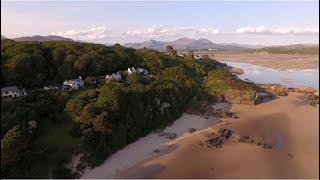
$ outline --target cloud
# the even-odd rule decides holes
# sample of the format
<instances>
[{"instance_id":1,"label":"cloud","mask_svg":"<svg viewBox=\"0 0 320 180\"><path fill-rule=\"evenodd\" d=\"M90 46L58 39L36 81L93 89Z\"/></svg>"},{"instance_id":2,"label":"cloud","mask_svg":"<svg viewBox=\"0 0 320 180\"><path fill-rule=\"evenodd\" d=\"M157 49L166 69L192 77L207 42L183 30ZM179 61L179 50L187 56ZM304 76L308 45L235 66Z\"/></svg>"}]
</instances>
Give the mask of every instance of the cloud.
<instances>
[{"instance_id":1,"label":"cloud","mask_svg":"<svg viewBox=\"0 0 320 180\"><path fill-rule=\"evenodd\" d=\"M308 28L290 27L274 28L270 28L263 26L247 26L245 27L237 28L236 33L255 34L318 34L319 32L319 28Z\"/></svg>"},{"instance_id":2,"label":"cloud","mask_svg":"<svg viewBox=\"0 0 320 180\"><path fill-rule=\"evenodd\" d=\"M108 32L111 30L104 26L98 26L96 27L86 29L78 30L73 29L65 31L51 33L51 35L54 35L66 37L75 39L86 40L97 40L102 39L106 37Z\"/></svg>"},{"instance_id":3,"label":"cloud","mask_svg":"<svg viewBox=\"0 0 320 180\"><path fill-rule=\"evenodd\" d=\"M161 26L152 26L147 28L141 29L137 29L129 30L122 35L126 36L138 36L149 37L170 36L184 36L197 35L216 34L220 33L219 29L212 27L203 28L185 27L174 27L159 25Z\"/></svg>"}]
</instances>

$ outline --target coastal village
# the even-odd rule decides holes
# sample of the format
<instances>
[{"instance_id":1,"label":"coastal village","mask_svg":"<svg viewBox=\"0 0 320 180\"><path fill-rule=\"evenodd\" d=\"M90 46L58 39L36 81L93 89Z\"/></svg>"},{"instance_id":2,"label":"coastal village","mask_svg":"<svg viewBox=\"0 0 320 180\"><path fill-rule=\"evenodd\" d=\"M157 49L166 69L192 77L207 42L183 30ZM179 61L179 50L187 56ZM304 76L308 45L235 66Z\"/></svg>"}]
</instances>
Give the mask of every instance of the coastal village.
<instances>
[{"instance_id":1,"label":"coastal village","mask_svg":"<svg viewBox=\"0 0 320 180\"><path fill-rule=\"evenodd\" d=\"M75 79L65 80L61 86L46 86L41 90L60 90L64 91L77 90L82 88L85 87L85 83L81 76L79 76L79 77ZM118 71L114 73L105 75L104 78L105 82L109 82L109 80L114 80L118 81L122 80L123 75L126 74L130 74L137 73L146 76L148 75L148 70L144 68L140 67L136 68L135 67L131 67L126 70ZM19 89L15 86L7 86L9 87L5 87L1 88L1 98L13 98L18 97L25 96L28 94L26 89L25 88Z\"/></svg>"},{"instance_id":2,"label":"coastal village","mask_svg":"<svg viewBox=\"0 0 320 180\"><path fill-rule=\"evenodd\" d=\"M79 77L75 79L66 80L61 84L63 85L56 85L44 86L42 90L59 90L66 91L77 90L82 88L85 87L85 83L81 76L79 76ZM134 68L136 67L130 67L126 70L120 70L116 72L102 76L98 77L101 79L102 78L106 81L104 82L109 82L110 80L114 80L118 81L122 80L124 74L128 74L136 73L140 74L144 76L148 76L152 77L152 75L149 75L148 70L144 68L140 67ZM18 87L14 86L7 86L9 87L5 87L1 88L1 98L13 98L18 97L25 96L28 94L26 89L25 88L19 89ZM208 58L210 57L206 54L204 55L200 53L201 54L196 54L192 51L184 52L178 52L174 50L172 46L167 46L166 50L164 54L167 55L177 55L181 57L188 55L191 56L197 60L201 60L203 58ZM222 63L220 66L220 68L228 70L236 76L237 78L236 74L240 75L244 73L241 69L228 66L227 65Z\"/></svg>"}]
</instances>

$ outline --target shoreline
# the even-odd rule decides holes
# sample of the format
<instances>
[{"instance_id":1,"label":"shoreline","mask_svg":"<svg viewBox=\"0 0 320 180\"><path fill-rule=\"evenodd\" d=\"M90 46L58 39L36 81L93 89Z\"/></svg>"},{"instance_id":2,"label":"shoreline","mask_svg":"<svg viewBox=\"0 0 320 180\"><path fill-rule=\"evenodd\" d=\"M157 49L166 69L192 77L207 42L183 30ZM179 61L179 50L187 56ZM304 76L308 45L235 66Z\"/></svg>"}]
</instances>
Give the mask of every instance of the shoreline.
<instances>
[{"instance_id":1,"label":"shoreline","mask_svg":"<svg viewBox=\"0 0 320 180\"><path fill-rule=\"evenodd\" d=\"M238 120L223 118L221 123L214 124L184 139L179 140L175 143L178 148L172 149L162 154L139 163L121 172L119 178L318 178L319 168L318 156L319 122L319 106L315 107L310 106L309 101L304 93L290 92L288 96L265 102L256 106L250 105L232 104L230 111L238 113L240 119ZM199 146L199 142L210 133L215 132L220 128L229 128L233 130L233 139L225 143L222 148L214 149L209 149ZM272 149L264 149L257 145L237 142L237 138L243 135L247 135L254 138L258 141L265 142L272 144Z\"/></svg>"},{"instance_id":2,"label":"shoreline","mask_svg":"<svg viewBox=\"0 0 320 180\"><path fill-rule=\"evenodd\" d=\"M181 141L189 145L194 141L191 139L202 137L203 134L210 133L216 127L227 126L234 121L238 121L240 120L228 120L216 116L204 117L200 115L193 115L185 113L180 118L175 121L172 125L165 128L162 132L176 133L177 137L175 139L171 140L159 135L158 133L154 132L142 138L120 150L112 155L101 165L92 169L87 168L81 176L81 178L153 178L155 174L151 174L141 169L141 165L150 163L157 159L168 156L177 156L176 152L183 148ZM237 106L242 106L250 110L262 105L253 106L255 105L243 105L223 103L219 103L214 107L217 109L222 109L227 112L230 108L234 112L241 114L240 119L241 121L243 112L237 110ZM294 97L299 96L306 96L306 93L290 92L290 98L294 93ZM287 97L281 97L261 104L276 103L280 99L284 99ZM318 110L319 106L313 108L309 103L305 103L304 106L310 106L306 109L314 108ZM176 177L171 174L167 176L161 176L158 178L169 178ZM188 128L195 128L196 131L192 133L188 132ZM264 111L268 111L268 109L262 108ZM304 98L304 102L309 101ZM228 148L228 151L233 150ZM226 147L230 146L228 143ZM244 115L245 118L248 115Z\"/></svg>"},{"instance_id":3,"label":"shoreline","mask_svg":"<svg viewBox=\"0 0 320 180\"><path fill-rule=\"evenodd\" d=\"M118 151L105 160L104 163L99 166L92 169L87 168L81 176L81 178L88 178L92 179L105 178L116 178L119 172L147 159L157 156L164 152L167 152L171 150L177 148L173 145L178 141L188 137L199 131L208 127L214 123L218 119L215 117L206 118L199 115L195 115L184 113L180 118L174 121L172 125L167 126L162 132L168 133L172 133L176 134L176 138L171 140L163 136L159 136L159 133L153 132L128 145L122 149ZM196 131L192 133L187 132L189 128L194 128ZM77 165L74 164L69 166L73 167Z\"/></svg>"}]
</instances>

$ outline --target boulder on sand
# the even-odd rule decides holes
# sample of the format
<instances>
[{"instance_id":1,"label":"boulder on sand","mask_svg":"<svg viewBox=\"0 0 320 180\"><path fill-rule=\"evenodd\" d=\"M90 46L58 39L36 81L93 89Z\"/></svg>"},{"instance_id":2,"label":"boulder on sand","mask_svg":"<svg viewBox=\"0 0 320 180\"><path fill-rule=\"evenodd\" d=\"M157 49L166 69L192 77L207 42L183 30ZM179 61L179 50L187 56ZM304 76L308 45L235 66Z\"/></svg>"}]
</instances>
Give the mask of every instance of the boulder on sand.
<instances>
[{"instance_id":1,"label":"boulder on sand","mask_svg":"<svg viewBox=\"0 0 320 180\"><path fill-rule=\"evenodd\" d=\"M194 128L190 128L188 129L189 133L192 133L196 131L196 129Z\"/></svg>"},{"instance_id":2,"label":"boulder on sand","mask_svg":"<svg viewBox=\"0 0 320 180\"><path fill-rule=\"evenodd\" d=\"M238 142L243 143L253 143L256 141L254 139L248 136L241 136L238 140Z\"/></svg>"},{"instance_id":3,"label":"boulder on sand","mask_svg":"<svg viewBox=\"0 0 320 180\"><path fill-rule=\"evenodd\" d=\"M159 136L163 136L168 139L175 139L177 135L176 134L176 133L167 132L166 132L159 133Z\"/></svg>"},{"instance_id":4,"label":"boulder on sand","mask_svg":"<svg viewBox=\"0 0 320 180\"><path fill-rule=\"evenodd\" d=\"M319 99L315 100L312 100L310 103L311 106L315 106L315 108L318 104L319 106Z\"/></svg>"},{"instance_id":5,"label":"boulder on sand","mask_svg":"<svg viewBox=\"0 0 320 180\"><path fill-rule=\"evenodd\" d=\"M262 149L271 149L272 147L272 145L264 143L262 147L264 148Z\"/></svg>"}]
</instances>

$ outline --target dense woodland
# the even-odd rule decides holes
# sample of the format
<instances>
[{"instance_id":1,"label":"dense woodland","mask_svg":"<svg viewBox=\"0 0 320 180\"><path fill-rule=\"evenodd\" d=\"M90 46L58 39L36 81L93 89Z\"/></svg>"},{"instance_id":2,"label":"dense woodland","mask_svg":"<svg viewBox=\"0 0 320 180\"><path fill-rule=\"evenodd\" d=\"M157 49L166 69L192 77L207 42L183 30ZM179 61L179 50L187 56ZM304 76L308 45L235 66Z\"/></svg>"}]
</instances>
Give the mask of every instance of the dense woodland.
<instances>
[{"instance_id":1,"label":"dense woodland","mask_svg":"<svg viewBox=\"0 0 320 180\"><path fill-rule=\"evenodd\" d=\"M49 42L17 42L10 40L1 40L1 86L15 85L32 91L26 96L13 99L3 99L1 103L1 178L8 178L45 178L52 177L59 178L78 177L64 166L75 153L82 153L86 156L81 160L91 167L99 165L112 153L146 135L152 131L165 126L182 115L190 102L198 99L212 97L218 94L217 88L209 89L215 86L213 76L223 81L227 78L232 78L228 72L217 69L218 62L208 59L196 60L191 56L179 57L174 51L168 54L147 49L136 50L118 45L108 47L103 45L74 42L53 41ZM146 68L152 76L145 76L138 74L127 75L120 81L101 82L92 85L90 82L97 77L120 70L124 70L132 66ZM80 76L86 79L85 88L77 91L44 91L38 89L45 85L56 84L61 84L63 80L74 78ZM203 79L209 74L209 84L204 92L202 87ZM27 124L31 121L37 121L37 128L32 128ZM77 167L79 170L84 167Z\"/></svg>"}]
</instances>

